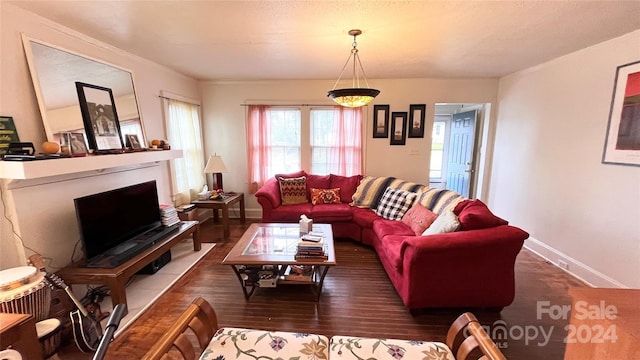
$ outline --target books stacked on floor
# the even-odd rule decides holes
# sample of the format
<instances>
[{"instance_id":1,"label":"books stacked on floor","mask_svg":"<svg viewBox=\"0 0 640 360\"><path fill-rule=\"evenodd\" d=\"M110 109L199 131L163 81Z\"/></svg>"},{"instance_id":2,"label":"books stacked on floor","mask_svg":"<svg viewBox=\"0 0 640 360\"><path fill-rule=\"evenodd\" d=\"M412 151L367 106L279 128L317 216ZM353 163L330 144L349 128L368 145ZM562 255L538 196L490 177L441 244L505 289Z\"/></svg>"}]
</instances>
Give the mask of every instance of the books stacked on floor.
<instances>
[{"instance_id":1,"label":"books stacked on floor","mask_svg":"<svg viewBox=\"0 0 640 360\"><path fill-rule=\"evenodd\" d=\"M314 266L304 265L291 265L285 272L284 276L284 280L289 281L312 281L314 272Z\"/></svg>"},{"instance_id":2,"label":"books stacked on floor","mask_svg":"<svg viewBox=\"0 0 640 360\"><path fill-rule=\"evenodd\" d=\"M195 204L184 204L186 205L181 205L175 208L179 212L187 212L192 210L195 209Z\"/></svg>"},{"instance_id":3,"label":"books stacked on floor","mask_svg":"<svg viewBox=\"0 0 640 360\"><path fill-rule=\"evenodd\" d=\"M295 257L296 260L327 260L328 257L324 249L324 238L322 234L309 233L302 236L298 243L297 250Z\"/></svg>"},{"instance_id":4,"label":"books stacked on floor","mask_svg":"<svg viewBox=\"0 0 640 360\"><path fill-rule=\"evenodd\" d=\"M171 226L180 223L180 220L178 216L176 208L172 205L166 204L160 204L161 217L162 225L167 226Z\"/></svg>"}]
</instances>

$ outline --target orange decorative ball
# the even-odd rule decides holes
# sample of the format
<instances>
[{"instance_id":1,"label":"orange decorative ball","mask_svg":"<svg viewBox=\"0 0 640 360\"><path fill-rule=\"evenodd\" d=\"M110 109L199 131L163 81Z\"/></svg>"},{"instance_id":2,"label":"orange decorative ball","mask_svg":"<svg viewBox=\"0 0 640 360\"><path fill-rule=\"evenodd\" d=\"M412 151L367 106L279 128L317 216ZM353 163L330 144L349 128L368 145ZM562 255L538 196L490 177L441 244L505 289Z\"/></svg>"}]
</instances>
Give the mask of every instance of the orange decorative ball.
<instances>
[{"instance_id":1,"label":"orange decorative ball","mask_svg":"<svg viewBox=\"0 0 640 360\"><path fill-rule=\"evenodd\" d=\"M47 141L48 142L44 142L42 146L42 151L45 153L50 154L54 154L58 152L60 148L59 144L55 142L51 142Z\"/></svg>"}]
</instances>

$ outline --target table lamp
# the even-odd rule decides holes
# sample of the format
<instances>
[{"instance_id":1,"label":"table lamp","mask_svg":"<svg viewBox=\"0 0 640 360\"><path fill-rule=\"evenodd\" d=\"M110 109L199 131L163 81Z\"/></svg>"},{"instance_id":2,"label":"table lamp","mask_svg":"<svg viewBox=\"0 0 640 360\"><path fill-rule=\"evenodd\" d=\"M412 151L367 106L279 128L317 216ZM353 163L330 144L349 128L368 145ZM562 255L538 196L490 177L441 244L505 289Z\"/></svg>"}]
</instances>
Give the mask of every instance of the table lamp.
<instances>
[{"instance_id":1,"label":"table lamp","mask_svg":"<svg viewBox=\"0 0 640 360\"><path fill-rule=\"evenodd\" d=\"M227 169L221 157L216 154L210 156L205 167L204 174L211 173L213 177L213 189L218 189L222 190L223 188L222 173L226 173Z\"/></svg>"}]
</instances>

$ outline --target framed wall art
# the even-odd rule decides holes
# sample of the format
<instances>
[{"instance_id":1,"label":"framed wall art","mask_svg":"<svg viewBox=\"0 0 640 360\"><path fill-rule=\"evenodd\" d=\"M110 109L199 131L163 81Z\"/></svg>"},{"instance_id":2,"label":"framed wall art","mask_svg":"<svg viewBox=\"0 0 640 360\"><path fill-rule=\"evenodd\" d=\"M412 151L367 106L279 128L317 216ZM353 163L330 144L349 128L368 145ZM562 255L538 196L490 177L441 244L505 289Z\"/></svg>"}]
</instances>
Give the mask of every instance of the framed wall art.
<instances>
[{"instance_id":1,"label":"framed wall art","mask_svg":"<svg viewBox=\"0 0 640 360\"><path fill-rule=\"evenodd\" d=\"M123 146L121 131L114 100L113 94L111 89L86 83L76 82L76 88L78 96L85 130L89 146L97 152L115 150L122 150Z\"/></svg>"},{"instance_id":2,"label":"framed wall art","mask_svg":"<svg viewBox=\"0 0 640 360\"><path fill-rule=\"evenodd\" d=\"M391 134L390 145L405 145L406 141L407 112L393 112L391 118Z\"/></svg>"},{"instance_id":3,"label":"framed wall art","mask_svg":"<svg viewBox=\"0 0 640 360\"><path fill-rule=\"evenodd\" d=\"M373 138L387 138L389 135L389 127L390 105L374 105L373 122Z\"/></svg>"},{"instance_id":4,"label":"framed wall art","mask_svg":"<svg viewBox=\"0 0 640 360\"><path fill-rule=\"evenodd\" d=\"M602 162L609 164L640 166L640 60L632 63L626 64L617 67L610 110Z\"/></svg>"},{"instance_id":5,"label":"framed wall art","mask_svg":"<svg viewBox=\"0 0 640 360\"><path fill-rule=\"evenodd\" d=\"M425 122L425 118L426 104L410 104L409 121L408 138L424 138Z\"/></svg>"}]
</instances>

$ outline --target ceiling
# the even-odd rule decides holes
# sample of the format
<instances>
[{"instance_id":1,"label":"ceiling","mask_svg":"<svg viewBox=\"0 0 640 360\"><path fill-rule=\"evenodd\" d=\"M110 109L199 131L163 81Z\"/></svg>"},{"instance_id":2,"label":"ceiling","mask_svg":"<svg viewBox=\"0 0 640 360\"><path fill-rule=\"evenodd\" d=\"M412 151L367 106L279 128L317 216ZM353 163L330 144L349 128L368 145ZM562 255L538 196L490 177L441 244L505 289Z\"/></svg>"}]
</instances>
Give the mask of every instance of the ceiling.
<instances>
[{"instance_id":1,"label":"ceiling","mask_svg":"<svg viewBox=\"0 0 640 360\"><path fill-rule=\"evenodd\" d=\"M544 62L603 41L640 29L640 1L328 1L161 1L29 0L11 1L3 0L121 49L161 64L200 80L336 79L349 55L353 40L347 33L350 29L359 28L364 33L357 38L359 53L367 78L441 78L500 77ZM350 79L350 68L344 75Z\"/></svg>"}]
</instances>

